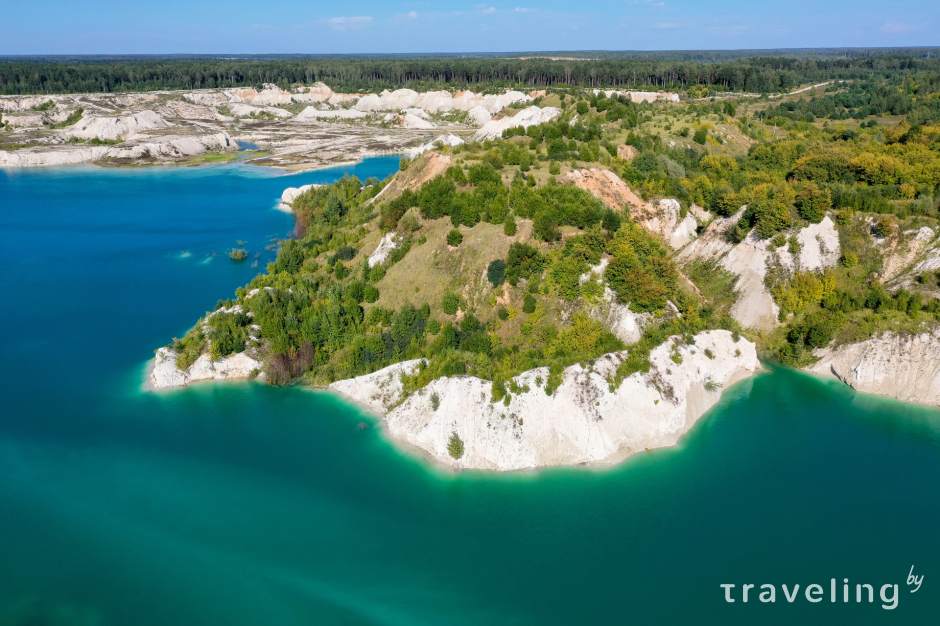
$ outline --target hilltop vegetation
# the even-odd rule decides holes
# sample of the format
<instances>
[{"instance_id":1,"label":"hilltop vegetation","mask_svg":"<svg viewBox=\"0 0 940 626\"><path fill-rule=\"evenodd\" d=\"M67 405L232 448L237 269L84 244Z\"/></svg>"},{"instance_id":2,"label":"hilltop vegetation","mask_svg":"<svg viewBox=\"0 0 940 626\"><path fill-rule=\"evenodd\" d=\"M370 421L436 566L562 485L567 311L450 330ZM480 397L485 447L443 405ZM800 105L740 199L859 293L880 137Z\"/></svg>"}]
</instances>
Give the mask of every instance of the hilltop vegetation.
<instances>
[{"instance_id":1,"label":"hilltop vegetation","mask_svg":"<svg viewBox=\"0 0 940 626\"><path fill-rule=\"evenodd\" d=\"M212 353L244 347L247 323L257 324L269 381L278 385L299 376L318 384L367 373L405 359L424 358L428 363L407 382L412 389L443 375L472 374L492 381L494 401L514 392L506 383L517 374L543 365L551 368L543 389L551 394L564 367L626 347L597 312L602 305L629 306L630 314L643 316L643 333L610 383L648 367L648 351L675 334L687 338L704 329L723 328L744 334L787 363L804 364L812 360L811 350L833 342L858 341L881 329L905 330L935 324L940 315L936 274L927 272L904 286L884 284L885 242L922 227L937 228L940 202L940 127L933 116L940 92L934 77L920 74L834 85L826 93L776 101L747 99L649 105L572 90L548 95L564 111L557 121L506 132L502 140L445 148L412 161L394 182L345 178L330 186L312 189L295 201L299 238L283 242L276 262L221 307L237 304L252 315L212 322ZM737 296L736 277L714 261L698 259L681 267L667 242L635 220L637 206L610 206L582 188L561 182L572 169L607 168L651 204L662 197L678 199L680 220L694 210L702 233L711 218L733 218L721 245L734 246L752 235L767 249L799 253L798 231L829 217L837 225L841 247L838 266L809 271L769 265L764 282L780 309L779 326L770 332L741 328L730 313ZM384 260L370 265L367 258L390 232L396 244ZM194 330L175 347L183 354L205 340L205 330Z\"/></svg>"}]
</instances>

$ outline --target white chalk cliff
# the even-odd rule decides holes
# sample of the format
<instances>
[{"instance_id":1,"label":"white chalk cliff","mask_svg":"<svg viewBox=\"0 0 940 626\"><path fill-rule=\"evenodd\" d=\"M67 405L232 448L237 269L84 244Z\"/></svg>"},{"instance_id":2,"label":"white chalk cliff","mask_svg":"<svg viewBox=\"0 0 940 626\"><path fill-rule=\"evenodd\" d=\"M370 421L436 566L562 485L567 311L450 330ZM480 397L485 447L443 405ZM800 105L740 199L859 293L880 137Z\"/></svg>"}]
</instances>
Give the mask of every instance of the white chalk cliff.
<instances>
[{"instance_id":1,"label":"white chalk cliff","mask_svg":"<svg viewBox=\"0 0 940 626\"><path fill-rule=\"evenodd\" d=\"M576 364L564 370L563 381L550 397L544 392L549 368L533 369L513 379L520 393L511 393L509 402L491 402L491 382L469 376L438 378L399 404L401 363L371 375L329 385L331 389L384 414L389 436L422 449L438 461L457 468L505 471L549 466L616 462L637 451L672 445L719 399L722 389L760 369L754 344L740 338L736 343L729 331L715 330L696 334L694 345L684 345L676 336L650 352L651 370L646 374L636 373L626 378L615 391L608 381L628 352L613 353L599 358L586 368ZM453 432L463 441L465 452L460 459L451 458L447 446Z\"/></svg>"},{"instance_id":2,"label":"white chalk cliff","mask_svg":"<svg viewBox=\"0 0 940 626\"><path fill-rule=\"evenodd\" d=\"M821 359L805 370L819 375L835 377L861 392L890 396L903 401L934 405L940 405L940 330L913 334L886 332L862 342L817 350L813 353Z\"/></svg>"},{"instance_id":3,"label":"white chalk cliff","mask_svg":"<svg viewBox=\"0 0 940 626\"><path fill-rule=\"evenodd\" d=\"M222 380L245 379L260 371L264 365L243 352L237 353L213 362L210 356L204 352L185 372L177 367L177 353L167 347L157 349L150 375L150 384L156 389L182 387L194 382L206 380Z\"/></svg>"}]
</instances>

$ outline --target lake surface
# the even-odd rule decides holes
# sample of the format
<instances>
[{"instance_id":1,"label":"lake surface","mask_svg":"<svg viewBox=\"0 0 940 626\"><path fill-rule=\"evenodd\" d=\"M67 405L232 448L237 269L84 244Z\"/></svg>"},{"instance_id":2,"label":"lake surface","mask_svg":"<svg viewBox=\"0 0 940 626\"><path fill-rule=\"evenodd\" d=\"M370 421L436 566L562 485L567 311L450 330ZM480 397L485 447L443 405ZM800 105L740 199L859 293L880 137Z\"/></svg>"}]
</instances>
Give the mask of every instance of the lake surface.
<instances>
[{"instance_id":1,"label":"lake surface","mask_svg":"<svg viewBox=\"0 0 940 626\"><path fill-rule=\"evenodd\" d=\"M847 387L776 367L727 391L720 403L675 447L638 455L613 469L559 469L529 474L447 473L396 451L375 428L359 431L356 423L375 420L329 396L297 388L275 389L256 382L210 383L159 394L143 391L144 368L154 352L249 280L275 255L264 248L292 229L292 218L273 208L285 187L336 179L344 170L283 176L241 165L192 169L66 170L0 171L0 314L5 342L0 377L0 624L201 625L418 624L927 624L936 620L940 569L940 412L854 393ZM829 582L833 577L874 586L875 604L830 603ZM347 171L383 177L397 168L397 158L370 159ZM882 610L877 590L887 582L900 585L898 608ZM824 602L809 604L802 590L814 582L824 587ZM926 578L917 594L904 589L911 566ZM224 254L241 240L250 260L235 264ZM774 605L755 601L763 583L777 586ZM799 598L789 605L779 585L801 584ZM721 583L736 583L734 604L725 603ZM747 605L741 601L740 587L757 584Z\"/></svg>"}]
</instances>

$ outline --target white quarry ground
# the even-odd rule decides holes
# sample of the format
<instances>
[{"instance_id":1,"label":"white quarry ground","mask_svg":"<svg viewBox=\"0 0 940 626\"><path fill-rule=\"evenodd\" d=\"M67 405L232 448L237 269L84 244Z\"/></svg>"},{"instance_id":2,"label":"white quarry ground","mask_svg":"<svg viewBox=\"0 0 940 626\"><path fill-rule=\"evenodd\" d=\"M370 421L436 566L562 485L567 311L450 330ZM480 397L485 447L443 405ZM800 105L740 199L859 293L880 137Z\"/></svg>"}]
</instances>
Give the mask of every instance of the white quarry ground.
<instances>
[{"instance_id":1,"label":"white quarry ground","mask_svg":"<svg viewBox=\"0 0 940 626\"><path fill-rule=\"evenodd\" d=\"M384 414L389 436L424 450L438 461L457 468L505 471L559 465L616 462L637 451L672 445L719 399L721 389L753 374L760 368L754 344L740 338L736 343L729 331L716 330L696 334L694 345L682 345L677 336L651 351L649 374L633 373L613 392L608 381L628 352L606 354L587 367L575 365L564 370L562 383L551 397L544 392L549 368L539 368L524 373L513 380L524 391L512 395L508 404L491 402L491 382L469 376L439 378L401 402L400 373L413 370L417 362L396 365L367 376L334 383L328 388ZM464 442L465 453L460 459L453 459L446 448L453 432ZM435 411L432 398L436 396L440 406Z\"/></svg>"},{"instance_id":2,"label":"white quarry ground","mask_svg":"<svg viewBox=\"0 0 940 626\"><path fill-rule=\"evenodd\" d=\"M903 401L934 405L940 405L940 329L930 332L907 334L885 332L864 342L817 350L813 353L821 359L805 370L824 376L833 376L861 392L891 396Z\"/></svg>"}]
</instances>

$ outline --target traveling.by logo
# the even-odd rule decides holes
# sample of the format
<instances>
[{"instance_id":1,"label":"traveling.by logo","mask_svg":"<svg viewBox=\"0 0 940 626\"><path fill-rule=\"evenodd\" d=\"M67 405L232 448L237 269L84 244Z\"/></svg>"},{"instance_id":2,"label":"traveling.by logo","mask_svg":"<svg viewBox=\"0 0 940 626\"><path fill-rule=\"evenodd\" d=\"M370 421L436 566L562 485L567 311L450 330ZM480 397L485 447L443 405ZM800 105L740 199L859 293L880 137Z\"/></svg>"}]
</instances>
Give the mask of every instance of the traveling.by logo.
<instances>
[{"instance_id":1,"label":"traveling.by logo","mask_svg":"<svg viewBox=\"0 0 940 626\"><path fill-rule=\"evenodd\" d=\"M837 580L833 577L830 582L830 601L834 603L839 602L848 603L852 601L859 603L874 603L875 593L873 584L855 583L854 594L848 579L844 578L840 595ZM752 584L742 584L740 593L735 592L736 584L721 584L726 602L733 603L738 599L746 603L756 595L759 602L772 603L776 602L776 587L772 584L763 584L759 586ZM887 583L881 586L879 594L883 609L892 610L899 606L898 584ZM824 590L822 585L813 583L806 586L803 595L808 602L817 603L823 600ZM912 565L907 578L906 583L911 594L917 592L923 583L924 575L916 576ZM793 584L792 589L783 583L780 587L787 602L792 603L800 596L800 584ZM749 593L752 589L756 590L749 597Z\"/></svg>"}]
</instances>

